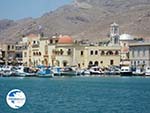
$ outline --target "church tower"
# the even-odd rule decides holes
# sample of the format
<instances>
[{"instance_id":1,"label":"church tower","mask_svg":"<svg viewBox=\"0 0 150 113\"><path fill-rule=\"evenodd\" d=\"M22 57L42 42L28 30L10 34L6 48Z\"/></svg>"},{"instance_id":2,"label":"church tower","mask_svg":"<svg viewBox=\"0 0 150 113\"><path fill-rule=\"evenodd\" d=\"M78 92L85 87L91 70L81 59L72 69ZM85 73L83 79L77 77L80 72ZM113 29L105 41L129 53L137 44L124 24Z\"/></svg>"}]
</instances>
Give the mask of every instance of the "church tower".
<instances>
[{"instance_id":1,"label":"church tower","mask_svg":"<svg viewBox=\"0 0 150 113\"><path fill-rule=\"evenodd\" d=\"M110 28L110 32L111 44L114 45L119 45L119 25L115 23L114 23L112 24L111 24Z\"/></svg>"}]
</instances>

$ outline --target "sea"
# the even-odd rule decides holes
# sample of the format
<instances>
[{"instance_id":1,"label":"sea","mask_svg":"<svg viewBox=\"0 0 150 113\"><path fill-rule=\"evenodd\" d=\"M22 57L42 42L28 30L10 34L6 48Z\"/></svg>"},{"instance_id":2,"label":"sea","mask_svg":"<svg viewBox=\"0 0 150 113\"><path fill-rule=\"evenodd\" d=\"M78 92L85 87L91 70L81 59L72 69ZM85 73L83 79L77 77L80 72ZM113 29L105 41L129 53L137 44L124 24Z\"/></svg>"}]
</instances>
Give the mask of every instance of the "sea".
<instances>
[{"instance_id":1,"label":"sea","mask_svg":"<svg viewBox=\"0 0 150 113\"><path fill-rule=\"evenodd\" d=\"M0 113L150 113L150 77L113 77L65 77L43 78L21 78L10 77L6 78L0 77ZM6 96L11 89L18 89L24 92L26 97L26 101L23 107L18 109L14 109L9 106L6 101Z\"/></svg>"}]
</instances>

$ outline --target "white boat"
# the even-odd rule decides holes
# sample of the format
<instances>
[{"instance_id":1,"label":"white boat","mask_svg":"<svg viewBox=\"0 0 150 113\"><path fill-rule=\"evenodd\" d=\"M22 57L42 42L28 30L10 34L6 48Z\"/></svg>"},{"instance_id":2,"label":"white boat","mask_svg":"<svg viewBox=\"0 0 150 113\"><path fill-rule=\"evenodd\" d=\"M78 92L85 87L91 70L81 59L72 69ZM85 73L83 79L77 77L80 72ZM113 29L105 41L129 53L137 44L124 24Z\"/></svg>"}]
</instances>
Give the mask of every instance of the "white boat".
<instances>
[{"instance_id":1,"label":"white boat","mask_svg":"<svg viewBox=\"0 0 150 113\"><path fill-rule=\"evenodd\" d=\"M132 76L132 71L131 67L127 66L122 66L121 69L121 73L120 71L121 76Z\"/></svg>"},{"instance_id":2,"label":"white boat","mask_svg":"<svg viewBox=\"0 0 150 113\"><path fill-rule=\"evenodd\" d=\"M145 74L146 76L150 76L150 66L147 66L145 69Z\"/></svg>"},{"instance_id":3,"label":"white boat","mask_svg":"<svg viewBox=\"0 0 150 113\"><path fill-rule=\"evenodd\" d=\"M134 76L143 76L145 73L142 68L138 67L135 69L136 70L132 72Z\"/></svg>"},{"instance_id":4,"label":"white boat","mask_svg":"<svg viewBox=\"0 0 150 113\"><path fill-rule=\"evenodd\" d=\"M91 75L100 75L105 73L103 72L102 71L100 68L101 67L95 66L93 68L92 66L89 70Z\"/></svg>"},{"instance_id":5,"label":"white boat","mask_svg":"<svg viewBox=\"0 0 150 113\"><path fill-rule=\"evenodd\" d=\"M84 76L90 75L90 71L87 69L83 69L82 71L81 69L81 73L80 71L81 75L86 75Z\"/></svg>"},{"instance_id":6,"label":"white boat","mask_svg":"<svg viewBox=\"0 0 150 113\"><path fill-rule=\"evenodd\" d=\"M1 69L1 74L4 78L5 77L15 76L15 71L13 67L14 66L3 66Z\"/></svg>"},{"instance_id":7,"label":"white boat","mask_svg":"<svg viewBox=\"0 0 150 113\"><path fill-rule=\"evenodd\" d=\"M30 77L32 77L36 76L36 73L32 72L32 71L29 67L19 66L16 70L16 76Z\"/></svg>"}]
</instances>

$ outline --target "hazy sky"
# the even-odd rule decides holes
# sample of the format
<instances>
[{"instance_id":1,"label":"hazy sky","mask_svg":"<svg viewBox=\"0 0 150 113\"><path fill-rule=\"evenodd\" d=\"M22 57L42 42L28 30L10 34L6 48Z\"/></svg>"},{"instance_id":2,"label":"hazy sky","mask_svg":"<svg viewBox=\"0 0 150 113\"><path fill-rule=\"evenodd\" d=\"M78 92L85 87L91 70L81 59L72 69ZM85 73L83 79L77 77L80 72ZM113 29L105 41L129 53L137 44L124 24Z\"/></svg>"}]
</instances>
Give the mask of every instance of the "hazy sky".
<instances>
[{"instance_id":1,"label":"hazy sky","mask_svg":"<svg viewBox=\"0 0 150 113\"><path fill-rule=\"evenodd\" d=\"M0 19L12 19L16 20L21 19L27 17L38 17L45 13L55 9L65 4L71 3L74 0L0 0Z\"/></svg>"}]
</instances>

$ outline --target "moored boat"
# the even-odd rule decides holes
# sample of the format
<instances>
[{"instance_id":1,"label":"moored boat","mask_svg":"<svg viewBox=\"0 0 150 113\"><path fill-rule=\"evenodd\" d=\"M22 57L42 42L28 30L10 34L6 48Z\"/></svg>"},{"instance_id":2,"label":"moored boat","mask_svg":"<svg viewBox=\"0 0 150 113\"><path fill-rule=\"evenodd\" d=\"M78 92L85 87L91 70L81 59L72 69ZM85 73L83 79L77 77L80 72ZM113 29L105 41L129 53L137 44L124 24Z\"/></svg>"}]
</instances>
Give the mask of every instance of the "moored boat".
<instances>
[{"instance_id":1,"label":"moored boat","mask_svg":"<svg viewBox=\"0 0 150 113\"><path fill-rule=\"evenodd\" d=\"M144 76L145 73L143 69L139 67L138 67L131 73L135 76Z\"/></svg>"},{"instance_id":2,"label":"moored boat","mask_svg":"<svg viewBox=\"0 0 150 113\"><path fill-rule=\"evenodd\" d=\"M146 76L150 76L150 66L147 66L145 69L145 74Z\"/></svg>"},{"instance_id":3,"label":"moored boat","mask_svg":"<svg viewBox=\"0 0 150 113\"><path fill-rule=\"evenodd\" d=\"M89 70L91 75L101 75L105 73L103 72L102 72L101 68L97 66L93 66L95 67L91 67Z\"/></svg>"},{"instance_id":4,"label":"moored boat","mask_svg":"<svg viewBox=\"0 0 150 113\"><path fill-rule=\"evenodd\" d=\"M132 71L131 67L127 66L122 66L121 68L120 75L123 76L132 76Z\"/></svg>"},{"instance_id":5,"label":"moored boat","mask_svg":"<svg viewBox=\"0 0 150 113\"><path fill-rule=\"evenodd\" d=\"M71 67L64 67L66 68L62 69L61 74L61 76L77 76L78 75L77 71L73 70Z\"/></svg>"},{"instance_id":6,"label":"moored boat","mask_svg":"<svg viewBox=\"0 0 150 113\"><path fill-rule=\"evenodd\" d=\"M50 68L41 68L37 73L37 77L44 78L49 78L53 77L53 73Z\"/></svg>"},{"instance_id":7,"label":"moored boat","mask_svg":"<svg viewBox=\"0 0 150 113\"><path fill-rule=\"evenodd\" d=\"M19 66L16 70L16 76L21 77L19 76L24 77L35 77L36 75L36 73L32 71L29 67Z\"/></svg>"}]
</instances>

